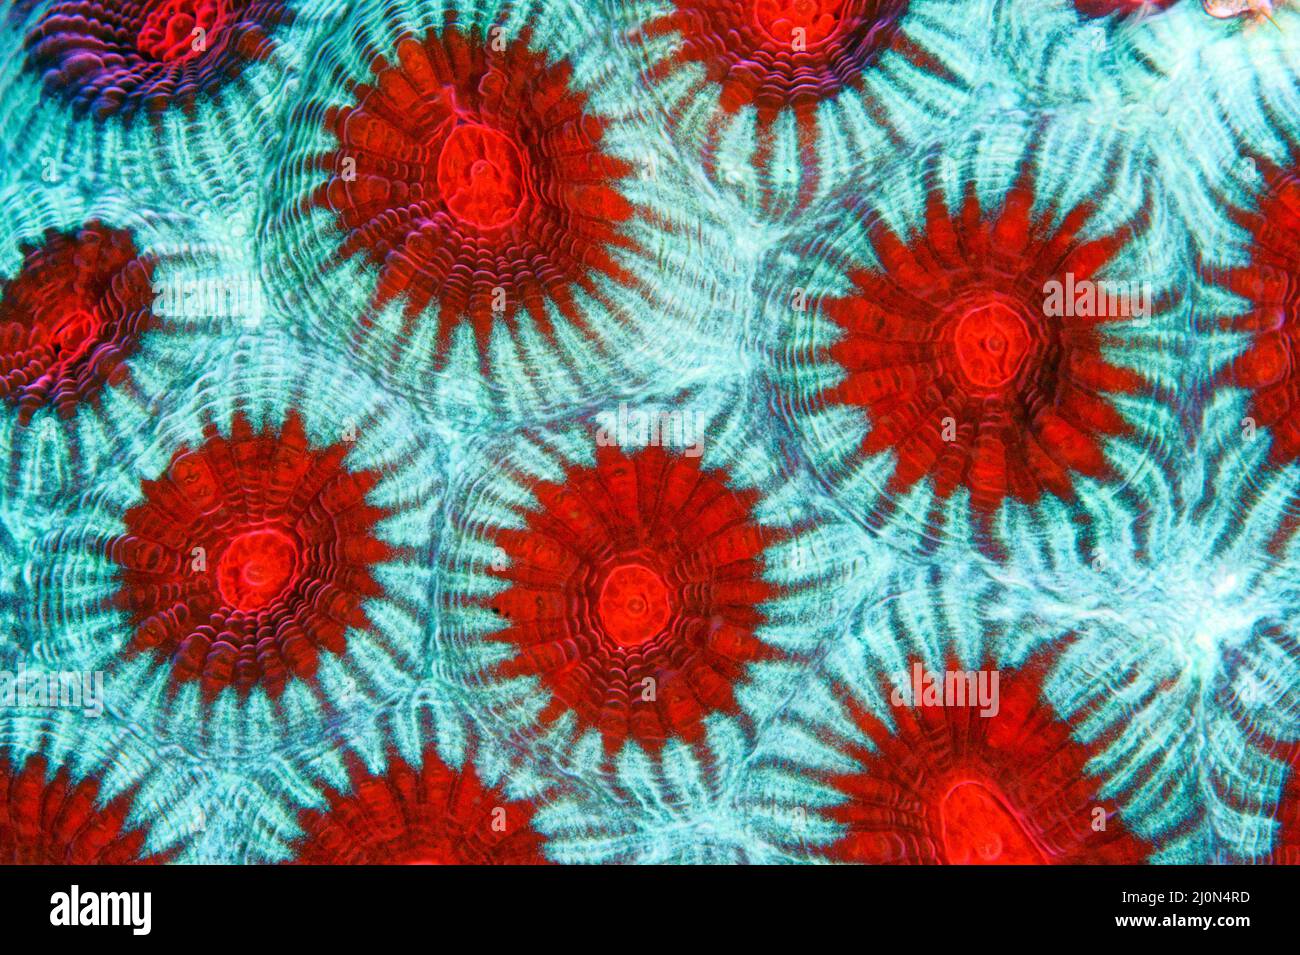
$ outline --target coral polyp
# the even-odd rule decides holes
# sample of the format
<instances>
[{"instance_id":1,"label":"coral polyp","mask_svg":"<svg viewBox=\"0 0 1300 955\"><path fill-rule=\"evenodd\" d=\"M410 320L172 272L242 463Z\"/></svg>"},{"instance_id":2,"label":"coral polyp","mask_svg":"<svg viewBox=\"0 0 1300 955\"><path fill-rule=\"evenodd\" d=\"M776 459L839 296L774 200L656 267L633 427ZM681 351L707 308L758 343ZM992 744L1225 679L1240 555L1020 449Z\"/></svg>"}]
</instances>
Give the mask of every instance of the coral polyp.
<instances>
[{"instance_id":1,"label":"coral polyp","mask_svg":"<svg viewBox=\"0 0 1300 955\"><path fill-rule=\"evenodd\" d=\"M371 567L392 557L389 548L372 536L372 526L386 514L364 502L378 476L345 467L346 445L311 448L298 416L291 414L280 429L255 433L245 418L236 416L228 438L211 426L200 448L178 450L166 473L144 485L143 501L123 517L128 532L109 547L113 559L123 567L118 604L129 612L135 632L132 649L151 652L171 664L176 681L198 680L209 698L230 685L244 693L258 683L277 696L289 678L312 679L322 652L343 654L347 627L369 625L361 603L380 592Z\"/></svg>"},{"instance_id":2,"label":"coral polyp","mask_svg":"<svg viewBox=\"0 0 1300 955\"><path fill-rule=\"evenodd\" d=\"M1098 796L1099 781L1088 776L1089 749L1071 738L1071 730L1040 697L1040 678L1031 670L1001 671L991 668L972 679L955 667L942 673L959 675L959 680L945 679L917 694L911 686L887 691L906 704L893 706L883 720L861 706L851 706L853 721L866 742L851 745L848 752L860 768L830 778L845 800L827 814L844 828L842 836L829 848L829 856L846 862L910 864L1131 864L1144 861L1150 848L1126 831L1113 806ZM972 689L992 672L1002 676L996 690L977 700ZM961 698L947 696L960 685ZM936 704L923 695L933 689Z\"/></svg>"},{"instance_id":3,"label":"coral polyp","mask_svg":"<svg viewBox=\"0 0 1300 955\"><path fill-rule=\"evenodd\" d=\"M600 296L594 277L622 278L613 250L629 243L619 227L633 213L617 184L631 169L600 146L606 121L589 108L587 93L573 87L573 66L565 61L551 63L531 48L528 34L504 40L499 26L487 34L464 31L451 21L440 31L398 42L393 64L382 58L372 64L373 80L352 90L352 101L329 110L326 121L339 146L320 163L331 175L316 193L315 202L334 213L344 234L338 257L364 256L378 271L371 305L377 309L400 297L408 322L431 306L437 326L432 349L444 358L455 323L466 315L485 358L492 326L526 308L543 335L552 335L546 303L576 323L575 293Z\"/></svg>"},{"instance_id":4,"label":"coral polyp","mask_svg":"<svg viewBox=\"0 0 1300 955\"><path fill-rule=\"evenodd\" d=\"M304 810L298 822L303 833L294 844L294 861L299 864L430 865L532 865L545 863L540 835L531 827L535 808L524 801L510 801L498 790L485 788L471 765L458 771L448 768L432 749L414 767L395 754L384 772L371 774L358 760L353 760L348 790L326 792L327 808Z\"/></svg>"},{"instance_id":5,"label":"coral polyp","mask_svg":"<svg viewBox=\"0 0 1300 955\"><path fill-rule=\"evenodd\" d=\"M49 93L67 99L76 110L101 118L116 115L131 117L140 112L157 113L176 105L192 109L197 97L210 94L249 63L267 58L276 26L292 18L288 5L278 0L129 0L109 8L92 0L69 0L53 5L26 35L27 69L41 76Z\"/></svg>"},{"instance_id":6,"label":"coral polyp","mask_svg":"<svg viewBox=\"0 0 1300 955\"><path fill-rule=\"evenodd\" d=\"M612 408L563 429L532 429L474 447L467 480L450 489L448 511L453 532L438 558L442 580L439 642L447 667L443 671L477 716L527 766L568 777L601 779L650 803L665 801L665 818L627 824L669 826L680 808L661 772L716 780L742 759L742 742L783 705L790 677L836 635L852 568L841 526L819 527L799 480L760 450L768 445L730 392L687 394L672 405ZM586 855L581 835L565 827L558 854L571 860ZM572 794L584 813L608 813L597 792ZM599 858L626 858L613 847Z\"/></svg>"},{"instance_id":7,"label":"coral polyp","mask_svg":"<svg viewBox=\"0 0 1300 955\"><path fill-rule=\"evenodd\" d=\"M24 247L22 268L0 289L0 399L18 407L20 420L27 422L41 406L51 406L65 417L75 413L79 405L96 400L106 383L119 381L127 372L126 359L138 348L141 336L159 322L153 311L152 260L139 252L130 233L92 221L77 229L65 231L48 230L41 244Z\"/></svg>"},{"instance_id":8,"label":"coral polyp","mask_svg":"<svg viewBox=\"0 0 1300 955\"><path fill-rule=\"evenodd\" d=\"M510 566L500 573L511 585L489 603L508 625L497 638L516 644L519 654L501 665L502 676L537 675L547 684L553 699L540 718L546 722L573 710L581 729L596 728L612 753L629 738L655 750L671 735L690 741L700 739L702 718L715 710L735 711L734 686L748 662L776 656L753 632L763 618L760 606L774 591L761 577L760 557L766 541L752 517L753 495L731 492L724 476L702 472L698 460L647 447L630 456L613 448L599 448L594 467L573 468L560 480L535 487L536 509L526 513L524 529L503 529L496 540Z\"/></svg>"},{"instance_id":9,"label":"coral polyp","mask_svg":"<svg viewBox=\"0 0 1300 955\"><path fill-rule=\"evenodd\" d=\"M132 807L129 793L104 804L99 798L99 785L92 777L75 782L66 766L54 772L43 756L30 756L16 765L9 756L0 761L0 861L7 865L114 865L167 862L172 854L149 855L144 850L147 831L128 822Z\"/></svg>"},{"instance_id":10,"label":"coral polyp","mask_svg":"<svg viewBox=\"0 0 1300 955\"><path fill-rule=\"evenodd\" d=\"M789 316L774 332L785 359L773 381L817 472L864 524L882 529L904 546L926 551L949 539L971 540L994 555L1049 532L1047 514L1072 511L1078 528L1111 520L1108 501L1121 492L1133 515L1144 510L1130 487L1170 465L1178 430L1167 410L1173 401L1172 354L1185 347L1187 310L1171 280L1178 249L1160 242L1161 198L1137 181L1122 198L1088 199L1053 176L1054 159L1025 152L1023 133L1010 122L880 179L878 189L833 215L842 233L829 239L815 226L779 257L781 280L768 292L773 317ZM1112 174L1107 166L1093 173L1103 182Z\"/></svg>"},{"instance_id":11,"label":"coral polyp","mask_svg":"<svg viewBox=\"0 0 1300 955\"><path fill-rule=\"evenodd\" d=\"M829 354L845 371L845 379L830 392L829 400L866 409L873 423L861 447L864 456L890 450L898 459L888 489L903 493L928 476L938 497L948 497L958 485L968 488L973 508L988 512L1009 496L1031 503L1046 493L1071 498L1073 472L1100 478L1108 472L1100 444L1108 436L1128 433L1128 427L1107 395L1140 390L1140 374L1108 363L1102 351L1107 323L1130 321L1146 307L1124 287L1097 286L1098 275L1126 240L1122 233L1086 238L1080 233L1094 211L1086 205L1062 211L1055 226L1033 212L1036 197L1032 180L1023 177L1006 195L999 208L984 213L973 190L965 194L958 209L950 211L939 194L928 196L923 234L903 240L881 222L871 226L871 242L884 271L859 271L852 276L854 295L825 302L826 313L844 332Z\"/></svg>"},{"instance_id":12,"label":"coral polyp","mask_svg":"<svg viewBox=\"0 0 1300 955\"><path fill-rule=\"evenodd\" d=\"M610 396L627 382L662 388L664 379L704 360L703 329L715 321L721 232L694 219L648 173L637 139L636 111L613 61L601 56L600 25L585 12L551 4L537 11L506 4L499 9L444 7L416 10L396 27L366 4L345 13L347 28L314 34L302 82L285 100L285 140L271 160L281 187L267 194L263 210L267 268L283 278L271 288L279 309L300 314L316 336L350 350L362 367L410 399L461 421L575 409L593 395Z\"/></svg>"}]
</instances>

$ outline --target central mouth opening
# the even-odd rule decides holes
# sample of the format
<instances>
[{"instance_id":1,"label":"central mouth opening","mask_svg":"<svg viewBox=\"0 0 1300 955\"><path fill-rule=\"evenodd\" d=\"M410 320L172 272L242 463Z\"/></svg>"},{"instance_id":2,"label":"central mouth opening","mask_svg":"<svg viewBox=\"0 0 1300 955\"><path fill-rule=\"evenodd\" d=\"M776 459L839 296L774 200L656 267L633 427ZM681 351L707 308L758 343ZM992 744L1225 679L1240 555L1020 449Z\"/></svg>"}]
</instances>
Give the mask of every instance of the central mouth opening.
<instances>
[{"instance_id":1,"label":"central mouth opening","mask_svg":"<svg viewBox=\"0 0 1300 955\"><path fill-rule=\"evenodd\" d=\"M973 305L959 315L953 328L952 340L958 366L969 384L978 390L996 390L1005 386L1018 374L1032 347L1033 341L1029 327L1020 313L1009 304L997 300Z\"/></svg>"},{"instance_id":2,"label":"central mouth opening","mask_svg":"<svg viewBox=\"0 0 1300 955\"><path fill-rule=\"evenodd\" d=\"M262 609L282 594L294 580L299 564L298 544L286 531L278 528L262 528L245 532L233 538L221 556L216 569L217 586L222 598L228 605L239 611L252 612Z\"/></svg>"},{"instance_id":3,"label":"central mouth opening","mask_svg":"<svg viewBox=\"0 0 1300 955\"><path fill-rule=\"evenodd\" d=\"M601 588L597 603L597 615L604 631L620 646L631 647L643 644L662 633L672 612L669 588L661 575L643 564L624 564L613 569L607 576Z\"/></svg>"},{"instance_id":4,"label":"central mouth opening","mask_svg":"<svg viewBox=\"0 0 1300 955\"><path fill-rule=\"evenodd\" d=\"M507 224L517 216L524 200L524 165L520 148L508 135L479 123L465 122L454 127L442 146L437 165L437 184L449 212L460 221L481 229L495 229Z\"/></svg>"},{"instance_id":5,"label":"central mouth opening","mask_svg":"<svg viewBox=\"0 0 1300 955\"><path fill-rule=\"evenodd\" d=\"M49 341L58 362L66 366L74 363L88 352L96 341L100 331L101 323L92 312L85 309L76 309L63 317L50 336Z\"/></svg>"}]
</instances>

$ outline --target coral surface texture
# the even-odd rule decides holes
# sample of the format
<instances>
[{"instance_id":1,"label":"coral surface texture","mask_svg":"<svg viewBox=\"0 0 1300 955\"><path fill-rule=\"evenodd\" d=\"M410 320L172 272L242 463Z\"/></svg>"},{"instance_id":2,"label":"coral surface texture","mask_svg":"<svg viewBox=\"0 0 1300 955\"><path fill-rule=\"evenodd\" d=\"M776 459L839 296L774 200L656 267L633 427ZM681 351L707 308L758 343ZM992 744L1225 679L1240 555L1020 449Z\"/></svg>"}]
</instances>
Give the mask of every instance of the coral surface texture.
<instances>
[{"instance_id":1,"label":"coral surface texture","mask_svg":"<svg viewBox=\"0 0 1300 955\"><path fill-rule=\"evenodd\" d=\"M5 0L0 6L0 863L1300 864L1300 0Z\"/></svg>"}]
</instances>

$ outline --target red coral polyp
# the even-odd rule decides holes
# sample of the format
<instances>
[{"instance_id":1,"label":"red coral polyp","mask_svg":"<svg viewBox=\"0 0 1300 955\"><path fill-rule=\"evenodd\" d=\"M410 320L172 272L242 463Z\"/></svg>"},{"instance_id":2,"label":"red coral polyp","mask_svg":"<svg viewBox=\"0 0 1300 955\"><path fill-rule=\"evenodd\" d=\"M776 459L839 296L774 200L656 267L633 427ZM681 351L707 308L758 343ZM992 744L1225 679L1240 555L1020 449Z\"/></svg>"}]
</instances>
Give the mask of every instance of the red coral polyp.
<instances>
[{"instance_id":1,"label":"red coral polyp","mask_svg":"<svg viewBox=\"0 0 1300 955\"><path fill-rule=\"evenodd\" d=\"M644 31L648 38L677 33L682 38L678 53L659 67L661 74L683 63L701 63L709 81L720 85L720 106L728 114L750 105L757 107L759 122L768 125L782 109L793 108L802 119L810 122L815 105L860 82L861 74L899 39L899 26L910 0L677 0L673 12L647 25Z\"/></svg>"},{"instance_id":2,"label":"red coral polyp","mask_svg":"<svg viewBox=\"0 0 1300 955\"><path fill-rule=\"evenodd\" d=\"M1276 464L1288 464L1300 457L1300 417L1295 413L1300 401L1300 256L1300 173L1294 165L1284 169L1259 160L1267 186L1256 211L1236 217L1251 235L1248 264L1227 271L1225 286L1248 301L1251 309L1234 323L1237 329L1251 335L1249 347L1231 364L1226 375L1230 382L1251 389L1248 415L1258 425L1272 429L1271 460Z\"/></svg>"},{"instance_id":3,"label":"red coral polyp","mask_svg":"<svg viewBox=\"0 0 1300 955\"><path fill-rule=\"evenodd\" d=\"M235 417L229 439L209 427L202 447L178 452L164 476L144 483L143 500L123 517L127 532L113 543L110 556L121 566L118 605L129 612L134 632L131 648L171 660L175 681L198 680L208 698L230 685L245 694L258 684L275 697L290 678L312 679L322 651L343 655L349 627L368 627L363 601L383 594L371 573L375 564L389 559L393 552L374 535L375 526L388 512L366 504L366 495L379 479L375 472L351 471L344 466L347 445L311 448L297 414L290 414L282 427L255 433L243 416Z\"/></svg>"},{"instance_id":4,"label":"red coral polyp","mask_svg":"<svg viewBox=\"0 0 1300 955\"><path fill-rule=\"evenodd\" d=\"M147 833L144 829L129 827L126 821L131 809L130 797L123 796L101 806L98 783L89 777L74 785L65 767L50 779L46 760L39 756L28 757L19 770L8 759L0 760L0 863L11 865L66 865L156 863L167 861L167 856L141 856Z\"/></svg>"},{"instance_id":5,"label":"red coral polyp","mask_svg":"<svg viewBox=\"0 0 1300 955\"><path fill-rule=\"evenodd\" d=\"M775 594L761 576L761 558L768 533L753 520L754 493L731 490L724 473L701 470L698 460L651 447L628 454L612 447L600 447L593 467L571 466L564 480L535 487L536 508L525 514L526 528L501 531L497 541L510 563L501 574L511 585L491 602L509 626L496 638L515 644L519 652L500 668L503 676L537 675L553 697L541 718L546 722L574 712L581 730L598 729L608 752L615 752L630 738L655 751L671 736L697 742L710 712L735 712L734 686L750 662L776 656L754 633L765 618L760 605Z\"/></svg>"},{"instance_id":6,"label":"red coral polyp","mask_svg":"<svg viewBox=\"0 0 1300 955\"><path fill-rule=\"evenodd\" d=\"M153 312L152 259L140 255L129 232L90 222L78 229L64 232L49 229L40 244L23 247L24 259L19 273L5 283L0 294L0 398L18 408L20 421L26 423L39 408L48 405L67 418L83 405L98 398L104 385L121 382L127 373L126 361L137 348L142 335L158 323Z\"/></svg>"},{"instance_id":7,"label":"red coral polyp","mask_svg":"<svg viewBox=\"0 0 1300 955\"><path fill-rule=\"evenodd\" d=\"M1097 796L1097 782L1086 775L1085 766L1095 752L1073 739L1069 725L1057 718L1040 696L1040 677L1030 669L1005 672L996 687L996 708L963 696L930 704L890 690L892 729L856 702L850 706L852 718L868 742L847 747L847 753L860 768L829 778L845 800L828 814L845 829L828 854L837 861L876 864L1136 864L1145 861L1150 849L1126 830L1114 809Z\"/></svg>"},{"instance_id":8,"label":"red coral polyp","mask_svg":"<svg viewBox=\"0 0 1300 955\"><path fill-rule=\"evenodd\" d=\"M329 109L325 120L339 147L321 161L332 177L317 189L313 202L333 212L343 233L337 259L363 258L379 269L372 307L402 299L409 322L431 305L437 319L436 351L441 355L457 322L467 316L482 354L496 321L512 321L522 307L545 335L552 329L546 306L549 301L570 321L581 324L575 291L603 300L598 278L630 282L613 253L634 246L621 229L634 210L617 188L631 166L602 149L606 120L588 109L586 93L574 87L572 66L529 49L527 34L505 42L498 31L489 39L449 24L442 33L400 40L394 64L380 57L373 65L374 82L353 88L354 102Z\"/></svg>"},{"instance_id":9,"label":"red coral polyp","mask_svg":"<svg viewBox=\"0 0 1300 955\"><path fill-rule=\"evenodd\" d=\"M965 486L977 511L991 512L1007 498L1033 503L1045 492L1070 500L1075 473L1100 478L1109 473L1102 442L1131 430L1106 395L1136 392L1144 383L1140 374L1111 364L1103 354L1103 328L1108 322L1129 321L1150 305L1134 297L1082 292L1098 287L1097 274L1127 240L1119 233L1086 240L1078 234L1092 213L1085 205L1068 212L1055 228L1031 216L1033 189L1022 179L996 214L985 218L973 193L968 193L959 215L951 216L939 194L929 196L925 229L906 242L879 222L872 227L872 241L884 271L865 269L852 274L855 294L825 302L825 312L844 332L828 352L846 375L829 393L832 402L866 409L871 423L861 449L868 455L892 449L898 458L889 489L906 490L927 476L941 498Z\"/></svg>"},{"instance_id":10,"label":"red coral polyp","mask_svg":"<svg viewBox=\"0 0 1300 955\"><path fill-rule=\"evenodd\" d=\"M175 104L191 110L199 95L211 95L251 63L268 58L273 47L270 33L293 17L283 0L125 0L109 9L97 0L68 0L54 5L25 38L28 68L42 75L47 90L70 101L75 109L102 118L119 114L128 118L142 109L155 114Z\"/></svg>"},{"instance_id":11,"label":"red coral polyp","mask_svg":"<svg viewBox=\"0 0 1300 955\"><path fill-rule=\"evenodd\" d=\"M539 834L531 827L536 808L528 802L507 800L499 789L486 789L469 763L460 772L450 769L429 749L418 769L395 757L385 775L372 774L355 761L351 769L351 792L327 792L328 809L303 811L299 819L303 834L294 844L296 864L444 865L528 865L545 863Z\"/></svg>"}]
</instances>

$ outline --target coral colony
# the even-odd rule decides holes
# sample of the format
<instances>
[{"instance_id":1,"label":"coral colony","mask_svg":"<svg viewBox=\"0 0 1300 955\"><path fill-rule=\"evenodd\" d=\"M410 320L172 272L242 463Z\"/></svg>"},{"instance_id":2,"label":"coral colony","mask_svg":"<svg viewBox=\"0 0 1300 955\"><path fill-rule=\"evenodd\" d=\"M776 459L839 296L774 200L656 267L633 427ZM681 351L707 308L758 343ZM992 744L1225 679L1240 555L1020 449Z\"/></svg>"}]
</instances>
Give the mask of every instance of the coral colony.
<instances>
[{"instance_id":1,"label":"coral colony","mask_svg":"<svg viewBox=\"0 0 1300 955\"><path fill-rule=\"evenodd\" d=\"M6 7L0 40L0 863L1167 863L1300 862L1300 8L1282 0L26 0ZM73 886L62 917L95 925L102 900Z\"/></svg>"}]
</instances>

